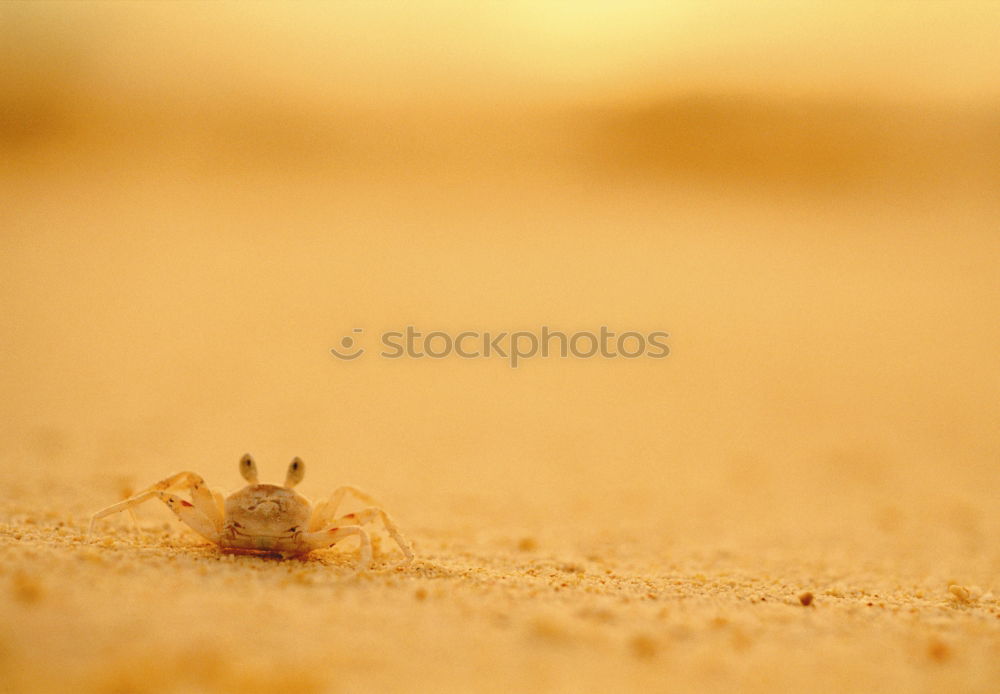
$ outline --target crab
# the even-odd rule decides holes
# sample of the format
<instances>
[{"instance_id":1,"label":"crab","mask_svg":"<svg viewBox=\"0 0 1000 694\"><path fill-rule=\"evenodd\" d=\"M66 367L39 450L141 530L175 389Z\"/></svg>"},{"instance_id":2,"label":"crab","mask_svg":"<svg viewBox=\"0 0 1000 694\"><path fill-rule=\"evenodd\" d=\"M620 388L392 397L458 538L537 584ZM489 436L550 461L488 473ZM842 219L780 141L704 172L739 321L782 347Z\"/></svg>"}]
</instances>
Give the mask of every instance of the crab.
<instances>
[{"instance_id":1,"label":"crab","mask_svg":"<svg viewBox=\"0 0 1000 694\"><path fill-rule=\"evenodd\" d=\"M131 514L136 506L156 497L164 502L184 524L225 552L270 554L284 557L303 556L315 550L329 547L348 537L357 536L360 542L360 557L356 566L356 572L363 572L370 566L372 554L371 538L363 526L378 519L402 551L404 558L400 565L408 564L414 557L411 546L391 518L370 495L353 486L340 486L326 500L313 504L292 489L304 478L305 467L303 461L297 457L289 464L284 486L258 483L257 465L249 452L239 460L240 473L249 484L226 498L217 490L209 490L201 476L193 472L180 472L164 479L130 498L102 509L92 516L90 526L91 535L96 521L111 514L127 510ZM337 517L337 509L348 492L370 507ZM190 490L191 501L184 500L170 491Z\"/></svg>"}]
</instances>

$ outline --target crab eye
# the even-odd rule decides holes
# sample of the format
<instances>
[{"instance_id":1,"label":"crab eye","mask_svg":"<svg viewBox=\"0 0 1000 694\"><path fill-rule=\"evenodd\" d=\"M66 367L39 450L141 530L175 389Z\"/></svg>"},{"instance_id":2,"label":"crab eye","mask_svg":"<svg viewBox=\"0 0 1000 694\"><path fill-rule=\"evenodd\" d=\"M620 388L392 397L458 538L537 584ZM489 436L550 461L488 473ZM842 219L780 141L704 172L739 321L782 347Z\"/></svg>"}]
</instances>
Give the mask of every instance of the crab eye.
<instances>
[{"instance_id":1,"label":"crab eye","mask_svg":"<svg viewBox=\"0 0 1000 694\"><path fill-rule=\"evenodd\" d=\"M252 484L256 484L258 481L258 474L256 464L252 456L247 452L240 460L240 470L241 474L246 480Z\"/></svg>"},{"instance_id":2,"label":"crab eye","mask_svg":"<svg viewBox=\"0 0 1000 694\"><path fill-rule=\"evenodd\" d=\"M285 486L289 488L293 487L303 479L304 475L304 464L300 458L295 457L289 465L286 477Z\"/></svg>"}]
</instances>

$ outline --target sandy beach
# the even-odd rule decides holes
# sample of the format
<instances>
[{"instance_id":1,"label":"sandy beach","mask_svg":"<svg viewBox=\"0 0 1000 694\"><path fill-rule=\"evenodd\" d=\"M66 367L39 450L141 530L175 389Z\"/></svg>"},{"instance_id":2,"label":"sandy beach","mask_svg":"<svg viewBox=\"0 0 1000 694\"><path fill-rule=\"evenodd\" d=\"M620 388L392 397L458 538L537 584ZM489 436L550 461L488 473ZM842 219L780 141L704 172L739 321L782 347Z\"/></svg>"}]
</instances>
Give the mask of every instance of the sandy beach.
<instances>
[{"instance_id":1,"label":"sandy beach","mask_svg":"<svg viewBox=\"0 0 1000 694\"><path fill-rule=\"evenodd\" d=\"M409 568L388 568L399 556L383 538L375 572L354 577L354 548L317 552L307 560L279 560L222 554L157 509L142 510L141 538L124 521L103 523L93 543L85 540L80 488L64 484L47 495L5 497L3 512L3 676L5 691L267 691L282 686L298 691L461 691L470 686L483 691L726 690L890 691L902 685L913 691L993 691L999 676L1000 604L991 587L1000 559L992 542L998 520L985 495L952 491L918 505L891 500L861 504L848 515L817 519L803 500L801 515L761 527L768 510L760 501L715 498L701 514L696 508L631 511L616 503L547 515L533 501L512 513L469 499L428 522L414 499L402 505L419 556ZM830 500L804 481L793 493L822 502ZM728 519L717 510L731 501ZM25 487L6 480L7 492ZM91 484L85 498L99 497Z\"/></svg>"}]
</instances>

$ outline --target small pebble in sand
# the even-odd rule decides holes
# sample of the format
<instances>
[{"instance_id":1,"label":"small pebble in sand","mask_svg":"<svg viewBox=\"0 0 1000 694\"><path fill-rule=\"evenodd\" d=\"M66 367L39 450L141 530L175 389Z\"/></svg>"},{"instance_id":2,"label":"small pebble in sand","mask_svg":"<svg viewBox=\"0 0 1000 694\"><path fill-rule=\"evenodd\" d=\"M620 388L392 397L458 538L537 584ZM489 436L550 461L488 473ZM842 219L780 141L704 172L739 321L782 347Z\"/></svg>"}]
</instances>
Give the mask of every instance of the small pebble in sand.
<instances>
[{"instance_id":1,"label":"small pebble in sand","mask_svg":"<svg viewBox=\"0 0 1000 694\"><path fill-rule=\"evenodd\" d=\"M934 639L929 643L927 652L929 657L933 660L939 662L943 662L947 660L951 657L951 649L947 644L937 639Z\"/></svg>"},{"instance_id":2,"label":"small pebble in sand","mask_svg":"<svg viewBox=\"0 0 1000 694\"><path fill-rule=\"evenodd\" d=\"M804 606L810 606L813 602L814 597L812 593L807 591L799 595L798 598L799 602Z\"/></svg>"},{"instance_id":3,"label":"small pebble in sand","mask_svg":"<svg viewBox=\"0 0 1000 694\"><path fill-rule=\"evenodd\" d=\"M630 649L635 657L642 659L650 659L656 656L659 649L659 644L655 639L645 634L637 634L630 639L629 644Z\"/></svg>"},{"instance_id":4,"label":"small pebble in sand","mask_svg":"<svg viewBox=\"0 0 1000 694\"><path fill-rule=\"evenodd\" d=\"M23 572L19 572L14 575L11 588L15 599L21 602L31 604L39 602L41 600L43 592L41 587L37 580Z\"/></svg>"},{"instance_id":5,"label":"small pebble in sand","mask_svg":"<svg viewBox=\"0 0 1000 694\"><path fill-rule=\"evenodd\" d=\"M952 584L948 586L949 592L956 602L963 603L970 603L978 600L982 593L981 589L975 586L970 587L966 587L956 584Z\"/></svg>"},{"instance_id":6,"label":"small pebble in sand","mask_svg":"<svg viewBox=\"0 0 1000 694\"><path fill-rule=\"evenodd\" d=\"M569 641L570 633L562 621L552 615L539 615L530 624L531 631L533 635L542 639L554 643Z\"/></svg>"},{"instance_id":7,"label":"small pebble in sand","mask_svg":"<svg viewBox=\"0 0 1000 694\"><path fill-rule=\"evenodd\" d=\"M521 551L531 551L536 550L538 546L537 542L534 538L528 537L522 537L518 542L517 548Z\"/></svg>"}]
</instances>

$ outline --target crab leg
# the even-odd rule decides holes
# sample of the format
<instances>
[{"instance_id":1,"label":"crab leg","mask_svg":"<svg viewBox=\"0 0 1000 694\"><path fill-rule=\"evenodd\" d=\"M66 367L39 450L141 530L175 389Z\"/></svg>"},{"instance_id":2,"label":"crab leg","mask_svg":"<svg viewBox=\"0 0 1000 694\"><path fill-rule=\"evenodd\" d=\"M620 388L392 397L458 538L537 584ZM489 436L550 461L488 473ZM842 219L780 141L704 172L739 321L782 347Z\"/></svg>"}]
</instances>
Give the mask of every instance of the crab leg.
<instances>
[{"instance_id":1,"label":"crab leg","mask_svg":"<svg viewBox=\"0 0 1000 694\"><path fill-rule=\"evenodd\" d=\"M94 514L91 519L88 535L92 534L95 522L101 518L114 513L129 509L153 498L158 498L170 508L180 520L201 536L214 543L218 543L219 533L213 522L191 503L177 496L161 490L150 490L108 507Z\"/></svg>"},{"instance_id":2,"label":"crab leg","mask_svg":"<svg viewBox=\"0 0 1000 694\"><path fill-rule=\"evenodd\" d=\"M409 542L403 535L389 515L379 507L369 507L357 512L348 513L332 521L332 524L340 526L348 524L364 525L373 522L376 518L380 518L386 530L401 549L405 558L399 565L409 564L414 559L414 554Z\"/></svg>"},{"instance_id":3,"label":"crab leg","mask_svg":"<svg viewBox=\"0 0 1000 694\"><path fill-rule=\"evenodd\" d=\"M223 515L216 494L208 489L203 478L195 472L185 471L171 476L151 486L144 491L160 490L165 491L190 489L191 497L195 507L211 521L220 530L223 522Z\"/></svg>"},{"instance_id":4,"label":"crab leg","mask_svg":"<svg viewBox=\"0 0 1000 694\"><path fill-rule=\"evenodd\" d=\"M214 527L216 535L221 529L223 520L223 514L219 502L219 495L208 490L202 477L192 472L181 472L160 481L126 500L112 505L95 513L91 520L90 528L92 532L95 521L106 516L126 509L134 516L132 508L156 496L156 492L161 492L173 489L190 489L193 505Z\"/></svg>"},{"instance_id":5,"label":"crab leg","mask_svg":"<svg viewBox=\"0 0 1000 694\"><path fill-rule=\"evenodd\" d=\"M215 544L219 544L219 531L212 519L208 518L199 508L175 495L160 491L153 492L174 512L178 519L204 538Z\"/></svg>"},{"instance_id":6,"label":"crab leg","mask_svg":"<svg viewBox=\"0 0 1000 694\"><path fill-rule=\"evenodd\" d=\"M212 489L211 493L217 508L217 513L216 518L218 518L218 525L220 532L224 523L225 509L225 501L223 493L216 489Z\"/></svg>"},{"instance_id":7,"label":"crab leg","mask_svg":"<svg viewBox=\"0 0 1000 694\"><path fill-rule=\"evenodd\" d=\"M308 526L310 530L318 530L335 517L336 512L346 493L350 492L359 500L377 508L380 504L373 497L355 486L347 485L335 489L327 500L318 502L315 506Z\"/></svg>"},{"instance_id":8,"label":"crab leg","mask_svg":"<svg viewBox=\"0 0 1000 694\"><path fill-rule=\"evenodd\" d=\"M329 547L349 536L358 535L360 542L360 557L356 567L356 572L361 572L367 569L370 565L372 554L371 540L367 532L357 524L347 526L333 527L314 532L303 533L300 540L309 551Z\"/></svg>"}]
</instances>

